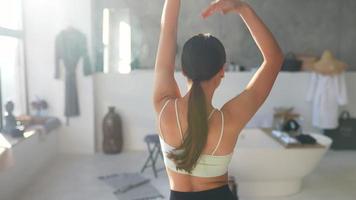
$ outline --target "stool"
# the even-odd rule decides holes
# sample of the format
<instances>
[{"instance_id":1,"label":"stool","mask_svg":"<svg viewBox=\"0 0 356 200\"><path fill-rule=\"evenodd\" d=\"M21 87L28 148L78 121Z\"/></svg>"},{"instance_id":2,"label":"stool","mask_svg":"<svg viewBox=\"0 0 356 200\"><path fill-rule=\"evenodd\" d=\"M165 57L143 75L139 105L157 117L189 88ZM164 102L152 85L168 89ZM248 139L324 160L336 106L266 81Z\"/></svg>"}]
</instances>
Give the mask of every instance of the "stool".
<instances>
[{"instance_id":1,"label":"stool","mask_svg":"<svg viewBox=\"0 0 356 200\"><path fill-rule=\"evenodd\" d=\"M156 162L159 156L163 159L163 155L161 149L159 138L158 134L150 134L145 136L144 141L146 142L149 155L145 162L145 163L141 170L141 172L142 174L147 167L152 167L154 174L155 178L157 178L157 172L162 170L165 168L160 169L157 169L156 166Z\"/></svg>"}]
</instances>

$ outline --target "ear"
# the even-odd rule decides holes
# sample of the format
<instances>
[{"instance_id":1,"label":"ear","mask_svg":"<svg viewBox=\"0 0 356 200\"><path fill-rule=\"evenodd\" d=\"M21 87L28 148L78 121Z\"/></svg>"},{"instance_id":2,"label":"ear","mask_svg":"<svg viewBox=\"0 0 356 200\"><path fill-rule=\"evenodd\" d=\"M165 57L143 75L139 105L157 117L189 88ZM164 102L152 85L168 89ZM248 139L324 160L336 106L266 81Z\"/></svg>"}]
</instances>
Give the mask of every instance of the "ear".
<instances>
[{"instance_id":1,"label":"ear","mask_svg":"<svg viewBox=\"0 0 356 200\"><path fill-rule=\"evenodd\" d=\"M227 66L227 64L225 63L219 72L219 73L222 79L223 78L225 77L225 70Z\"/></svg>"}]
</instances>

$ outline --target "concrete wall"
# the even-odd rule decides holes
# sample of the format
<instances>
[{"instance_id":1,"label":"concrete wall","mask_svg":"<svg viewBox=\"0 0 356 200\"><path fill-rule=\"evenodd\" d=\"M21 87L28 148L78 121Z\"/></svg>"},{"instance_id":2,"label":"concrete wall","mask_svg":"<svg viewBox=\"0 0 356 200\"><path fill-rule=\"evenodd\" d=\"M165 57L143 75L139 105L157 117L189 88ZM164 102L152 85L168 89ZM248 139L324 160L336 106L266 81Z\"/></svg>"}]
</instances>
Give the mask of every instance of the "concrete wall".
<instances>
[{"instance_id":1,"label":"concrete wall","mask_svg":"<svg viewBox=\"0 0 356 200\"><path fill-rule=\"evenodd\" d=\"M101 125L103 117L107 113L108 107L112 105L116 107L118 113L122 116L124 132L124 150L142 150L146 149L143 139L146 134L157 131L155 124L156 120L156 116L153 107L152 99L153 79L153 71L147 70L146 71L136 70L129 75L113 74L100 74L95 76L95 89L96 93L95 97L96 129L97 150L101 150L102 136ZM312 127L311 123L312 109L312 104L305 101L309 85L310 73L287 73L283 72L279 76L273 89L268 99L250 123L249 127L264 126L270 122L273 114L274 108L282 106L289 107L295 107L295 110L301 114L304 119L303 125L306 131L319 131ZM216 92L213 101L214 107L219 108L228 100L241 92L249 81L253 74L249 72L239 73L228 72L221 85ZM356 113L356 89L351 86L356 85L356 73L349 72L346 77L346 83L348 87L349 103L345 108L349 110L355 117ZM176 73L176 78L183 95L186 93L186 85L184 77L180 73Z\"/></svg>"},{"instance_id":2,"label":"concrete wall","mask_svg":"<svg viewBox=\"0 0 356 200\"><path fill-rule=\"evenodd\" d=\"M28 73L28 86L29 100L32 101L38 96L47 100L49 104L49 114L61 118L63 123L65 123L64 112L64 81L54 79L55 60L54 55L54 48L55 38L58 33L69 26L77 28L87 36L89 48L91 50L91 5L89 0L78 0L74 1L68 0L24 0L24 15L25 33L26 53ZM84 77L81 64L78 65L77 72L77 81L80 110L81 114L79 117L71 118L69 126L63 126L60 130L61 134L59 136L61 152L70 153L94 153L94 113L93 90L93 82L92 77Z\"/></svg>"},{"instance_id":3,"label":"concrete wall","mask_svg":"<svg viewBox=\"0 0 356 200\"><path fill-rule=\"evenodd\" d=\"M356 43L352 42L356 37L356 14L354 11L356 8L356 1L352 0L344 0L340 1L334 0L247 0L255 9L257 13L261 16L274 34L279 42L285 53L289 52L304 53L319 56L326 49L330 49L339 58L345 61L355 69L356 57L353 55L356 50ZM206 20L201 19L199 15L203 8L205 8L211 0L196 0L192 1L182 1L182 5L178 43L180 51L184 42L195 33L202 32L209 32L221 39L225 46L228 54L228 60L249 67L258 67L261 61L261 57L258 50L241 19L235 15L229 15L224 17L218 16L214 16ZM133 43L139 46L138 51L134 55L138 55L142 67L152 68L154 64L154 60L158 42L160 23L160 17L164 0L142 0L138 1L126 0L94 0L95 6L96 23L101 20L101 13L100 12L103 7L114 8L129 8L131 13L132 23L134 38ZM94 30L96 36L100 35L100 27ZM96 39L96 46L100 46L100 41Z\"/></svg>"}]
</instances>

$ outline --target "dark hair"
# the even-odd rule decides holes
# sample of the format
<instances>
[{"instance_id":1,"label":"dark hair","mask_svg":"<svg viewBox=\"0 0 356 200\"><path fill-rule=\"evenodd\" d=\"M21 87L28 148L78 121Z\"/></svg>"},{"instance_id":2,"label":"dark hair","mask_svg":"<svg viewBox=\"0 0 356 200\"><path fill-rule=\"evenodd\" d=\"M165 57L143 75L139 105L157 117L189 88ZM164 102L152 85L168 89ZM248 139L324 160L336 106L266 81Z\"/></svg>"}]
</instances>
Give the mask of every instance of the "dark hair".
<instances>
[{"instance_id":1,"label":"dark hair","mask_svg":"<svg viewBox=\"0 0 356 200\"><path fill-rule=\"evenodd\" d=\"M182 55L182 68L187 77L193 80L193 84L190 93L188 104L188 128L183 143L177 148L174 150L183 150L179 154L173 151L169 152L168 157L176 163L177 170L184 170L190 173L196 165L200 155L202 152L207 140L208 126L208 120L205 94L199 82L209 80L212 78L222 69L226 61L226 55L224 47L218 39L208 34L198 34L187 41L184 45Z\"/></svg>"}]
</instances>

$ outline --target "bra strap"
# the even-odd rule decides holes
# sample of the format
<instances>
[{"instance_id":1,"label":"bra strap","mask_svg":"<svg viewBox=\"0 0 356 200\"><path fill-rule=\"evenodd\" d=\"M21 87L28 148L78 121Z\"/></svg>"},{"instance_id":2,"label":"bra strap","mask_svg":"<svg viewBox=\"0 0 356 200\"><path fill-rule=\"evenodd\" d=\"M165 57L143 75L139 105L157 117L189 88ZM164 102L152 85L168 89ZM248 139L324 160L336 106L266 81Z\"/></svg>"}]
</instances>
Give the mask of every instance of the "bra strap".
<instances>
[{"instance_id":1,"label":"bra strap","mask_svg":"<svg viewBox=\"0 0 356 200\"><path fill-rule=\"evenodd\" d=\"M176 116L177 124L180 134L181 140L183 143L183 136L180 123L179 118L177 104L177 100L179 99L175 99L175 106Z\"/></svg>"},{"instance_id":2,"label":"bra strap","mask_svg":"<svg viewBox=\"0 0 356 200\"><path fill-rule=\"evenodd\" d=\"M219 110L219 111L221 114L221 119L222 123L220 137L216 146L213 152L212 151L212 155L214 155L220 144L223 136L224 128L224 117L223 112Z\"/></svg>"},{"instance_id":3,"label":"bra strap","mask_svg":"<svg viewBox=\"0 0 356 200\"><path fill-rule=\"evenodd\" d=\"M175 99L175 108L176 116L177 124L180 134L182 142L183 142L183 135L181 127L179 118L178 111L177 100L179 99ZM209 115L208 120L211 118L214 113L216 109L213 109Z\"/></svg>"},{"instance_id":4,"label":"bra strap","mask_svg":"<svg viewBox=\"0 0 356 200\"><path fill-rule=\"evenodd\" d=\"M215 111L215 109L213 109L209 115L208 118L208 120L211 118Z\"/></svg>"},{"instance_id":5,"label":"bra strap","mask_svg":"<svg viewBox=\"0 0 356 200\"><path fill-rule=\"evenodd\" d=\"M164 136L162 132L160 123L162 114L164 110L168 104L170 100L169 98L165 103L161 110L159 114L158 120L158 124L161 137L162 135L163 141L164 139L165 141Z\"/></svg>"}]
</instances>

